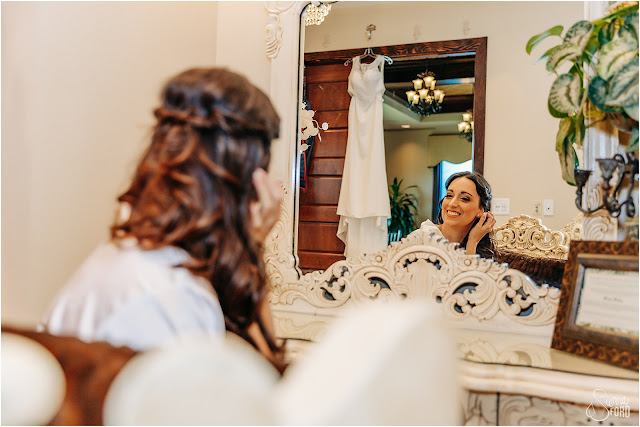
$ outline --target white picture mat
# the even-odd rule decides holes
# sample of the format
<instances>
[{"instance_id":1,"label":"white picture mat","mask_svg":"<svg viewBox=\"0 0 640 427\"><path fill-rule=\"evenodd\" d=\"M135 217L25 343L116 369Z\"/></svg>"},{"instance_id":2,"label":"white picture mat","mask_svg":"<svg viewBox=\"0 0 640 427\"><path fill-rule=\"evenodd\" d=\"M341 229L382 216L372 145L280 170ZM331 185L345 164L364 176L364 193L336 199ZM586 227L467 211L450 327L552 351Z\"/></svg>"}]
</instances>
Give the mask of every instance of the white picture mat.
<instances>
[{"instance_id":1,"label":"white picture mat","mask_svg":"<svg viewBox=\"0 0 640 427\"><path fill-rule=\"evenodd\" d=\"M586 268L576 316L576 325L584 326L636 336L639 336L639 312L638 308L639 288L639 273L635 271L608 270L592 268Z\"/></svg>"}]
</instances>

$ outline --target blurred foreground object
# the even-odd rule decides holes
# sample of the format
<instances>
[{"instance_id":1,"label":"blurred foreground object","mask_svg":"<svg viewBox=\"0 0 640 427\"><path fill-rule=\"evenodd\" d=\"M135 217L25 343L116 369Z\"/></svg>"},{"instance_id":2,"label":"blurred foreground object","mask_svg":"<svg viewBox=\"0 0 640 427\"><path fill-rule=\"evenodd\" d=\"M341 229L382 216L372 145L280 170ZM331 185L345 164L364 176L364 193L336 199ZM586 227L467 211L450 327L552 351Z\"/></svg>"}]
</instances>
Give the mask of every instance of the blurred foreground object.
<instances>
[{"instance_id":1,"label":"blurred foreground object","mask_svg":"<svg viewBox=\"0 0 640 427\"><path fill-rule=\"evenodd\" d=\"M113 382L105 400L104 419L106 425L272 425L276 423L271 402L274 389L280 375L264 358L244 341L232 334L228 334L224 339L216 340L209 338L180 340L167 347L142 353L125 366Z\"/></svg>"},{"instance_id":2,"label":"blurred foreground object","mask_svg":"<svg viewBox=\"0 0 640 427\"><path fill-rule=\"evenodd\" d=\"M3 332L1 336L2 346L1 354L2 362L1 374L2 392L1 413L3 425L46 425L52 420L61 407L65 393L65 378L63 370L54 356L42 345L32 340L19 335Z\"/></svg>"},{"instance_id":3,"label":"blurred foreground object","mask_svg":"<svg viewBox=\"0 0 640 427\"><path fill-rule=\"evenodd\" d=\"M286 425L460 425L461 409L458 396L456 343L441 317L442 313L438 306L424 300L413 300L393 303L375 304L358 307L333 324L319 343L310 346L301 363L292 365L286 372L276 394L276 405L281 418L280 423Z\"/></svg>"}]
</instances>

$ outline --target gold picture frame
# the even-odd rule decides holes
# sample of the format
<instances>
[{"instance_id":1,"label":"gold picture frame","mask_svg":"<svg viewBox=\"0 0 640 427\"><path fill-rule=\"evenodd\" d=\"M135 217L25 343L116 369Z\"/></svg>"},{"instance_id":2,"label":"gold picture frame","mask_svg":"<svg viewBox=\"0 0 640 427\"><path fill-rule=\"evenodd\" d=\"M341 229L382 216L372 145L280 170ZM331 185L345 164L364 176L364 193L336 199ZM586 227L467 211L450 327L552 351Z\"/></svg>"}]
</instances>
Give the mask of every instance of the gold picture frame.
<instances>
[{"instance_id":1,"label":"gold picture frame","mask_svg":"<svg viewBox=\"0 0 640 427\"><path fill-rule=\"evenodd\" d=\"M625 368L638 370L638 242L572 241L564 273L561 294L551 347L575 354L599 360Z\"/></svg>"}]
</instances>

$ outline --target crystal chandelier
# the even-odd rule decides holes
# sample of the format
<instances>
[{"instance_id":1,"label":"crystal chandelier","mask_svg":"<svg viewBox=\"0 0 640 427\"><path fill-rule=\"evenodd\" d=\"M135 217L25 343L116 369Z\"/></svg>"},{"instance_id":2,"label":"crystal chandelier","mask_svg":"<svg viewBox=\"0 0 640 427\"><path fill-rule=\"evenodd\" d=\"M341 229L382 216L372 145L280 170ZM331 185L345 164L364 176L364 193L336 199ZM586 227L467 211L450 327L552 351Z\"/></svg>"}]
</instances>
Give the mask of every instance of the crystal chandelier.
<instances>
[{"instance_id":1,"label":"crystal chandelier","mask_svg":"<svg viewBox=\"0 0 640 427\"><path fill-rule=\"evenodd\" d=\"M469 142L472 142L473 138L473 126L474 124L472 114L469 110L468 112L462 114L463 121L458 123L458 130L461 137L465 139Z\"/></svg>"},{"instance_id":2,"label":"crystal chandelier","mask_svg":"<svg viewBox=\"0 0 640 427\"><path fill-rule=\"evenodd\" d=\"M314 25L320 25L328 14L331 9L331 5L324 4L319 2L312 2L308 7L306 11L305 18L305 26Z\"/></svg>"},{"instance_id":3,"label":"crystal chandelier","mask_svg":"<svg viewBox=\"0 0 640 427\"><path fill-rule=\"evenodd\" d=\"M427 116L438 113L442 110L442 104L445 93L441 90L435 90L436 81L434 72L424 71L426 72L418 74L418 78L412 81L414 89L406 92L408 103L408 108L422 116Z\"/></svg>"}]
</instances>

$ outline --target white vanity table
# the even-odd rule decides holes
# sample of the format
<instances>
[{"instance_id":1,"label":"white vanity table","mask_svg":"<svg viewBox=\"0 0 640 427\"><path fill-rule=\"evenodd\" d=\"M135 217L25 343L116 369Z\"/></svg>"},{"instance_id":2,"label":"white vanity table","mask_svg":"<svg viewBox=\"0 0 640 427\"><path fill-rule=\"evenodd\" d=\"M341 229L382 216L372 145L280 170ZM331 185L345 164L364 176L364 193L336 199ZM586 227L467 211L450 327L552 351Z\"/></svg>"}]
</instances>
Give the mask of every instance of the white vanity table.
<instances>
[{"instance_id":1,"label":"white vanity table","mask_svg":"<svg viewBox=\"0 0 640 427\"><path fill-rule=\"evenodd\" d=\"M464 425L638 425L638 372L613 366L605 363L550 348L548 337L460 328L456 332L459 345L459 380L463 393L461 399ZM293 363L304 357L304 353L320 338L328 326L338 318L327 316L275 311L274 316L277 333L282 338L287 338L287 354ZM607 404L613 399L618 403L609 415L600 402Z\"/></svg>"}]
</instances>

